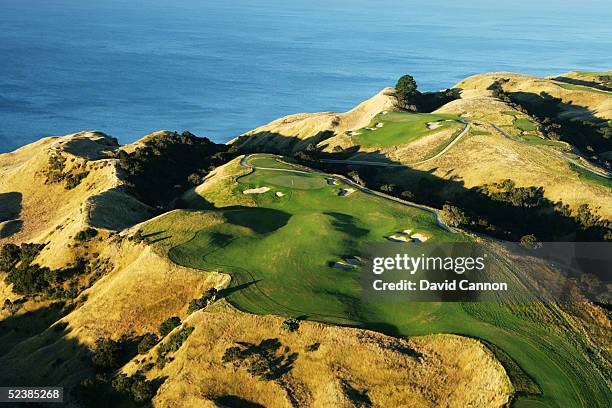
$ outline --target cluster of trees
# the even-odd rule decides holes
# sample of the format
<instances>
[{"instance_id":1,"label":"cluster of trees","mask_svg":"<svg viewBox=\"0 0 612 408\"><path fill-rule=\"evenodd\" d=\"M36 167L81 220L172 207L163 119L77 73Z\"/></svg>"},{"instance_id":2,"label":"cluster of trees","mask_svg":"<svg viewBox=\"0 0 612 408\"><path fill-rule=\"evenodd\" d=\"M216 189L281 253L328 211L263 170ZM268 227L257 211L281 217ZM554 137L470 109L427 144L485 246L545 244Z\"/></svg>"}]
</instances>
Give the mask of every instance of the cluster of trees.
<instances>
[{"instance_id":1,"label":"cluster of trees","mask_svg":"<svg viewBox=\"0 0 612 408\"><path fill-rule=\"evenodd\" d=\"M181 192L202 181L206 174L217 166L226 162L232 155L226 145L217 144L206 138L199 138L188 131L181 134L175 133L161 135L147 141L140 147L130 154L120 149L117 154L121 167L127 174L127 178L133 190L140 200L152 206L164 207Z\"/></svg>"},{"instance_id":2,"label":"cluster of trees","mask_svg":"<svg viewBox=\"0 0 612 408\"><path fill-rule=\"evenodd\" d=\"M248 373L257 378L263 381L269 381L276 380L291 370L298 356L298 353L291 353L287 347L283 348L281 342L275 338L262 340L259 344L244 342L237 343L238 345L227 348L222 358L222 363L232 363L235 367L245 366Z\"/></svg>"},{"instance_id":3,"label":"cluster of trees","mask_svg":"<svg viewBox=\"0 0 612 408\"><path fill-rule=\"evenodd\" d=\"M171 358L168 357L168 354L179 350L183 343L195 329L192 327L185 326L170 335L167 340L160 344L157 350L157 358L156 362L159 367L163 368L167 362L171 361Z\"/></svg>"},{"instance_id":4,"label":"cluster of trees","mask_svg":"<svg viewBox=\"0 0 612 408\"><path fill-rule=\"evenodd\" d=\"M140 406L150 401L156 392L156 388L153 382L146 379L143 373L139 371L130 376L123 373L116 374L117 370L131 359L135 354L134 344L138 342L138 338L123 337L117 341L107 338L97 339L90 356L90 362L95 372L95 376L84 379L72 392L75 399L85 406L95 406L124 405L128 400Z\"/></svg>"},{"instance_id":5,"label":"cluster of trees","mask_svg":"<svg viewBox=\"0 0 612 408\"><path fill-rule=\"evenodd\" d=\"M418 89L417 83L411 75L403 75L398 81L395 87L396 91L396 95L401 108L412 111L425 112L432 112L447 103L459 98L460 94L460 89L448 89L437 92L429 92L421 93Z\"/></svg>"},{"instance_id":6,"label":"cluster of trees","mask_svg":"<svg viewBox=\"0 0 612 408\"><path fill-rule=\"evenodd\" d=\"M561 140L567 142L592 155L592 159L597 160L599 154L612 150L612 127L609 122L594 118L590 120L575 120L563 115L563 101L559 98L554 97L544 91L538 95L534 94L517 92L512 93L504 91L503 86L508 80L501 79L494 82L489 88L494 96L506 102L518 110L531 116L533 120L537 122L539 130L548 138L552 140Z\"/></svg>"},{"instance_id":7,"label":"cluster of trees","mask_svg":"<svg viewBox=\"0 0 612 408\"><path fill-rule=\"evenodd\" d=\"M85 288L80 285L78 277L86 275L98 275L107 270L108 265L103 262L96 262L90 265L84 258L78 258L72 266L60 269L51 269L47 267L42 267L36 264L32 264L37 254L44 248L43 244L24 243L19 246L8 242L0 250L0 271L7 272L6 282L13 285L12 292L29 297L42 296L51 299L74 299ZM89 286L96 280L90 279Z\"/></svg>"},{"instance_id":8,"label":"cluster of trees","mask_svg":"<svg viewBox=\"0 0 612 408\"><path fill-rule=\"evenodd\" d=\"M188 313L192 313L198 310L202 309L206 307L217 299L218 293L217 288L210 288L204 292L204 293L200 298L194 299L190 302L188 309Z\"/></svg>"}]
</instances>

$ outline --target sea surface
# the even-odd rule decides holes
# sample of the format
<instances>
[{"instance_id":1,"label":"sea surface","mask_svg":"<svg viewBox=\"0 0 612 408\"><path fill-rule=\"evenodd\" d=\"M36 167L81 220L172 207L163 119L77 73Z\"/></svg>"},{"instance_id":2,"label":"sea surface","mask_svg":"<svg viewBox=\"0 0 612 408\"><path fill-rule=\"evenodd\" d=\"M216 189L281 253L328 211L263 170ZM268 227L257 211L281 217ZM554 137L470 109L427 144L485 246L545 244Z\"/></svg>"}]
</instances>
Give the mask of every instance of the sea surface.
<instances>
[{"instance_id":1,"label":"sea surface","mask_svg":"<svg viewBox=\"0 0 612 408\"><path fill-rule=\"evenodd\" d=\"M6 152L45 136L72 133L82 130L100 130L129 143L155 130L186 130L222 142L281 116L304 111L344 111L395 82L404 72L414 75L423 91L449 87L469 75L490 71L511 71L544 76L575 70L612 70L612 8L609 0L551 0L475 1L429 0L146 0L0 0L0 152Z\"/></svg>"}]
</instances>

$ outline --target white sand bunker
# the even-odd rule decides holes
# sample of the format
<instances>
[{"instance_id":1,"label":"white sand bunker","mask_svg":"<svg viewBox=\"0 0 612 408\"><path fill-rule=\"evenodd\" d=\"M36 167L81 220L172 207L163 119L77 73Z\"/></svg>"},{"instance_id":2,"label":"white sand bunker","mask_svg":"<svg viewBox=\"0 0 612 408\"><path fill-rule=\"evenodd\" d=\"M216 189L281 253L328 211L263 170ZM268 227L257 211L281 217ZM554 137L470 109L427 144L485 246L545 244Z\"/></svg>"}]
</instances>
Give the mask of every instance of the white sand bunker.
<instances>
[{"instance_id":1,"label":"white sand bunker","mask_svg":"<svg viewBox=\"0 0 612 408\"><path fill-rule=\"evenodd\" d=\"M381 128L385 125L384 124L383 122L379 122L374 126L377 128Z\"/></svg>"},{"instance_id":2,"label":"white sand bunker","mask_svg":"<svg viewBox=\"0 0 612 408\"><path fill-rule=\"evenodd\" d=\"M259 187L261 188L248 189L243 191L243 194L262 194L270 190L270 188L268 187Z\"/></svg>"},{"instance_id":3,"label":"white sand bunker","mask_svg":"<svg viewBox=\"0 0 612 408\"><path fill-rule=\"evenodd\" d=\"M284 196L285 194L282 192L279 191L275 193L276 196L280 198Z\"/></svg>"},{"instance_id":4,"label":"white sand bunker","mask_svg":"<svg viewBox=\"0 0 612 408\"><path fill-rule=\"evenodd\" d=\"M340 261L338 261L334 263L333 268L336 269L345 270L349 270L353 269L353 266Z\"/></svg>"},{"instance_id":5,"label":"white sand bunker","mask_svg":"<svg viewBox=\"0 0 612 408\"><path fill-rule=\"evenodd\" d=\"M413 242L424 242L428 240L430 238L420 233L415 233L410 236Z\"/></svg>"},{"instance_id":6,"label":"white sand bunker","mask_svg":"<svg viewBox=\"0 0 612 408\"><path fill-rule=\"evenodd\" d=\"M360 133L356 131L349 131L347 132L348 136L352 136L350 137L360 135Z\"/></svg>"},{"instance_id":7,"label":"white sand bunker","mask_svg":"<svg viewBox=\"0 0 612 408\"><path fill-rule=\"evenodd\" d=\"M353 193L355 190L351 188L347 188L349 189L341 189L338 195L344 197L349 195Z\"/></svg>"},{"instance_id":8,"label":"white sand bunker","mask_svg":"<svg viewBox=\"0 0 612 408\"><path fill-rule=\"evenodd\" d=\"M393 235L386 238L389 240L395 242L404 242L402 243L413 242L418 243L428 241L429 237L419 233L412 234L412 229L405 229L401 231L401 235Z\"/></svg>"},{"instance_id":9,"label":"white sand bunker","mask_svg":"<svg viewBox=\"0 0 612 408\"><path fill-rule=\"evenodd\" d=\"M432 129L431 130L439 128L441 125L441 123L439 122L428 122L427 125L428 129Z\"/></svg>"},{"instance_id":10,"label":"white sand bunker","mask_svg":"<svg viewBox=\"0 0 612 408\"><path fill-rule=\"evenodd\" d=\"M330 177L326 177L325 180L326 180L328 185L336 185L337 183L336 179Z\"/></svg>"}]
</instances>

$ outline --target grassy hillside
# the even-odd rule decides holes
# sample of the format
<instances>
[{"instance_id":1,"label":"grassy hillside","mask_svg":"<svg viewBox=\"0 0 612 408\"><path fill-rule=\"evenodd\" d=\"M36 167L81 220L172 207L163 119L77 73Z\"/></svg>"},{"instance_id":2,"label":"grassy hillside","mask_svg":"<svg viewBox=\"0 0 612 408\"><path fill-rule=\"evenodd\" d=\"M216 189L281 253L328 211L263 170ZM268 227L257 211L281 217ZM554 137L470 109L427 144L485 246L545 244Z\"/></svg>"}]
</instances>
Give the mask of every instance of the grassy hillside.
<instances>
[{"instance_id":1,"label":"grassy hillside","mask_svg":"<svg viewBox=\"0 0 612 408\"><path fill-rule=\"evenodd\" d=\"M405 228L421 231L435 240L468 239L461 235L451 234L437 226L432 215L419 210L397 206L359 192L343 197L336 195L340 186L328 185L322 175L257 170L236 180L229 179L227 189L240 198L247 189L268 186L270 190L254 198L256 207L221 207L216 211L226 221L199 229L191 217L184 218L182 213L173 213L148 223L144 232L171 231L173 243L157 243L175 262L194 268L223 271L232 275L232 289L227 300L242 310L259 314L278 314L375 329L394 335L408 336L442 332L460 334L486 340L501 357L510 356L505 365L519 392L530 396L517 399L516 406L605 406L611 391L599 371L606 363L589 355L589 339L584 337L565 316L567 312L555 304L471 303L368 303L360 297L359 270L334 270L333 262L359 254L361 242L384 241L384 237ZM500 253L500 261L508 266L501 272L509 279L522 275L523 268L547 268L514 259L510 260ZM270 158L254 158L268 166L274 164ZM283 192L283 197L277 197L276 192Z\"/></svg>"}]
</instances>

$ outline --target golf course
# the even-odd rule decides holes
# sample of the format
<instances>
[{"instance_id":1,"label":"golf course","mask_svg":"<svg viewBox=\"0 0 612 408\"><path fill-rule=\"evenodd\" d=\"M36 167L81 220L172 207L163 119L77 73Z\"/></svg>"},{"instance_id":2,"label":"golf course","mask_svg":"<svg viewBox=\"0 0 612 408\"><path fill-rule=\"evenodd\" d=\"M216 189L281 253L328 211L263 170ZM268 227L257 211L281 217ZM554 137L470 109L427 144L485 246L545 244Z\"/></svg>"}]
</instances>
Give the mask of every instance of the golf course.
<instances>
[{"instance_id":1,"label":"golf course","mask_svg":"<svg viewBox=\"0 0 612 408\"><path fill-rule=\"evenodd\" d=\"M436 333L453 333L483 340L505 367L516 388L514 407L542 407L605 406L612 396L598 370L594 369L595 360L588 357L590 349L576 328L565 319L565 313L558 305L538 302L435 303L431 302L368 302L361 297L360 268L356 266L336 268L337 263L348 264L347 260L360 256L364 243L388 242L390 236L406 230L421 234L432 242L472 240L470 236L449 231L441 226L433 213L386 199L354 188L339 178L297 167L272 155L252 155L241 166L236 160L228 164L222 179L210 184L232 192L231 199L222 206L215 205L215 191L206 190L186 201L191 210L173 211L146 223L143 228L143 235L162 234L168 238L153 244L154 248L167 254L176 264L202 270L225 272L232 278L226 297L231 304L244 311L257 314L272 314L370 329L396 336L415 336ZM500 254L500 278L519 280L521 265L509 262ZM418 243L398 243L398 245L418 245Z\"/></svg>"},{"instance_id":2,"label":"golf course","mask_svg":"<svg viewBox=\"0 0 612 408\"><path fill-rule=\"evenodd\" d=\"M393 111L382 114L376 115L370 125L363 129L358 130L353 138L355 143L365 147L375 147L386 148L409 143L414 141L422 137L448 129L462 129L463 125L459 123L460 119L459 115L446 114L411 113L400 111Z\"/></svg>"}]
</instances>

